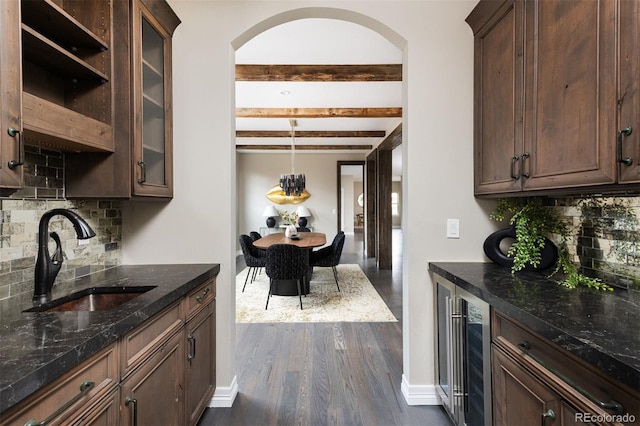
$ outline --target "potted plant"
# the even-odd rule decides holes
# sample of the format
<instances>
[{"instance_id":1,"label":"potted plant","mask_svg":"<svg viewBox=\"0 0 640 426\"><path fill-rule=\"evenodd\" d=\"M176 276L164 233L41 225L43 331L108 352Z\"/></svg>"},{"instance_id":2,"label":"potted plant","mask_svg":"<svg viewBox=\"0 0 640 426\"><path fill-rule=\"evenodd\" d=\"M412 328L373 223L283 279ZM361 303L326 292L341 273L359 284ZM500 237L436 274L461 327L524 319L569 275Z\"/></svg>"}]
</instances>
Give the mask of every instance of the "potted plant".
<instances>
[{"instance_id":1,"label":"potted plant","mask_svg":"<svg viewBox=\"0 0 640 426\"><path fill-rule=\"evenodd\" d=\"M282 219L287 223L285 231L285 236L290 237L297 234L297 229L296 225L298 218L298 214L296 211L290 212L286 211L280 212Z\"/></svg>"},{"instance_id":2,"label":"potted plant","mask_svg":"<svg viewBox=\"0 0 640 426\"><path fill-rule=\"evenodd\" d=\"M507 251L506 256L513 259L511 269L512 273L525 269L536 269L544 260L543 251L550 241L550 237L555 236L559 237L559 241L556 241L557 249L557 259L555 263L555 268L549 276L550 278L562 270L564 277L557 282L565 287L572 288L582 286L599 290L613 291L613 289L598 278L588 277L578 272L578 267L571 261L566 239L571 235L566 225L548 206L544 206L541 199L505 198L499 199L496 209L491 213L490 218L499 221L505 220L508 214L512 215L509 222L512 227L514 241Z\"/></svg>"}]
</instances>

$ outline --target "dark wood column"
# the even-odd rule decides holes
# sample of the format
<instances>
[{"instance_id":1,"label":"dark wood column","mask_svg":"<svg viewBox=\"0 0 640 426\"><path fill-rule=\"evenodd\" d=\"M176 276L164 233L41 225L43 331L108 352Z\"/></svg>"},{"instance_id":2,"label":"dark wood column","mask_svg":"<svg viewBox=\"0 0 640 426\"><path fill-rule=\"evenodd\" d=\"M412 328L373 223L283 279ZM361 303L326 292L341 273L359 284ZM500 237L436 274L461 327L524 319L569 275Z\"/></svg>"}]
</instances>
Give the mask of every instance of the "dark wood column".
<instances>
[{"instance_id":1,"label":"dark wood column","mask_svg":"<svg viewBox=\"0 0 640 426\"><path fill-rule=\"evenodd\" d=\"M366 161L365 188L365 212L366 218L365 222L366 242L366 257L376 257L377 243L376 232L377 234L376 205L376 192L376 178L377 150L375 150L367 156Z\"/></svg>"},{"instance_id":2,"label":"dark wood column","mask_svg":"<svg viewBox=\"0 0 640 426\"><path fill-rule=\"evenodd\" d=\"M377 231L378 251L377 256L379 269L392 269L392 213L391 209L392 175L392 150L378 150L377 171L377 216L378 220L377 225L378 233Z\"/></svg>"}]
</instances>

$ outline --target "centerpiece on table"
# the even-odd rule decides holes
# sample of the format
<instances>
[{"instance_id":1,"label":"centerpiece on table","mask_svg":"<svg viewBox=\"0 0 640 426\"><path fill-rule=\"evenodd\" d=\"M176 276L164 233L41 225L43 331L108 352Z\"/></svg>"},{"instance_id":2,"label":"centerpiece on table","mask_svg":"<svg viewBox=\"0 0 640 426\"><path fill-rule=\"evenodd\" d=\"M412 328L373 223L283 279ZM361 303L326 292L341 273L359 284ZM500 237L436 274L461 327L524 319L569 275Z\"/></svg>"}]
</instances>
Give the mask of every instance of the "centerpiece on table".
<instances>
[{"instance_id":1,"label":"centerpiece on table","mask_svg":"<svg viewBox=\"0 0 640 426\"><path fill-rule=\"evenodd\" d=\"M297 211L289 212L286 210L280 213L282 219L287 223L285 227L285 235L288 239L292 236L297 235L297 229L296 224L298 219L298 215Z\"/></svg>"}]
</instances>

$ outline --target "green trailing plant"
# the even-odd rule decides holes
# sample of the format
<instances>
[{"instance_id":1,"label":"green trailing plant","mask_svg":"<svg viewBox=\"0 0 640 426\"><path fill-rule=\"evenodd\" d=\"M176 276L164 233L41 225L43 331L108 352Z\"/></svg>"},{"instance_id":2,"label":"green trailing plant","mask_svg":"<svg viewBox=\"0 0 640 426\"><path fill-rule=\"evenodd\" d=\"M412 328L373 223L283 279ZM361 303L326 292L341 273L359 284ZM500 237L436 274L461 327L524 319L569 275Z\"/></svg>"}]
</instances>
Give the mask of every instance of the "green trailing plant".
<instances>
[{"instance_id":1,"label":"green trailing plant","mask_svg":"<svg viewBox=\"0 0 640 426\"><path fill-rule=\"evenodd\" d=\"M505 220L507 216L511 215L509 222L515 228L516 238L506 254L513 259L512 273L522 270L528 265L536 267L541 263L541 252L545 244L545 238L554 235L558 236L560 240L557 244L558 248L558 259L555 270L550 274L549 279L561 270L566 276L557 282L567 288L575 288L581 286L599 290L611 291L612 288L597 278L587 277L579 273L575 264L571 261L567 244L567 240L570 234L566 225L555 213L550 207L544 206L540 199L505 198L499 199L496 209L491 213L490 218L499 221Z\"/></svg>"}]
</instances>

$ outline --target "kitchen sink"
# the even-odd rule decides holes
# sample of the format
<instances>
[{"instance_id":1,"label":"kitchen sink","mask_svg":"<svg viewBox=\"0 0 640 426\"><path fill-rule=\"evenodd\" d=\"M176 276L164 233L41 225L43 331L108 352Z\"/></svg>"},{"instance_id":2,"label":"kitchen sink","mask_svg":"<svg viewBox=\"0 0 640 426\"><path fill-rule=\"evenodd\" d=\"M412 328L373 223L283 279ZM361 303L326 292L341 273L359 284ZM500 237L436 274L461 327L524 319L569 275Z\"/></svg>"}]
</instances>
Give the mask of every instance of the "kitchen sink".
<instances>
[{"instance_id":1,"label":"kitchen sink","mask_svg":"<svg viewBox=\"0 0 640 426\"><path fill-rule=\"evenodd\" d=\"M82 311L103 311L113 309L155 288L157 286L129 286L127 287L94 287L85 289L22 311L25 312L59 312Z\"/></svg>"}]
</instances>

